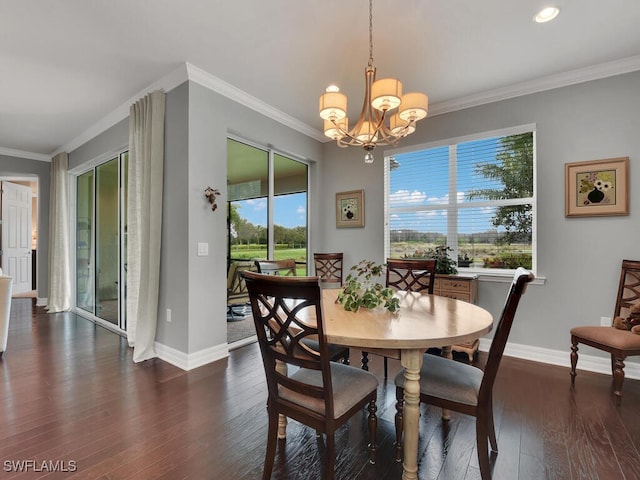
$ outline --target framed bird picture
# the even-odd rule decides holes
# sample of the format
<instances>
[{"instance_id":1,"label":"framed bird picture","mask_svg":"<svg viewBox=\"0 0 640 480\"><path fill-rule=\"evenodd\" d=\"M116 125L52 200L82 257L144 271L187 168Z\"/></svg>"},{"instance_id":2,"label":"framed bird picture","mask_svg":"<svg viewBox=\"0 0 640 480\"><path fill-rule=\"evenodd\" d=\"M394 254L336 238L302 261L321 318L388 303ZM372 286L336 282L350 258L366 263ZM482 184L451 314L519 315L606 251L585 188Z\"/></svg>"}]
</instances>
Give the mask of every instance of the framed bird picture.
<instances>
[{"instance_id":1,"label":"framed bird picture","mask_svg":"<svg viewBox=\"0 0 640 480\"><path fill-rule=\"evenodd\" d=\"M565 164L565 216L570 217L620 215L629 215L628 188L628 175L629 161L627 157L570 163Z\"/></svg>"}]
</instances>

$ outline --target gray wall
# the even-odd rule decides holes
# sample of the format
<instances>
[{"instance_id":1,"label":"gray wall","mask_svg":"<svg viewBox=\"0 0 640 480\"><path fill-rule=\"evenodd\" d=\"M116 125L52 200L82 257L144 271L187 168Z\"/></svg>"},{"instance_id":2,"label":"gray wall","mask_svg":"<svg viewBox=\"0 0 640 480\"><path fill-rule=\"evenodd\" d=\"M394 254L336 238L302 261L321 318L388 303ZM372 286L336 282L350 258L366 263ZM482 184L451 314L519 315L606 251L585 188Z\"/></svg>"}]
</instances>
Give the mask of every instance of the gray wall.
<instances>
[{"instance_id":1,"label":"gray wall","mask_svg":"<svg viewBox=\"0 0 640 480\"><path fill-rule=\"evenodd\" d=\"M262 145L274 147L301 159L316 160L321 156L321 144L252 110L215 93L198 84L189 82L189 99L188 184L184 189L188 194L188 211L181 214L188 215L188 240L182 248L187 248L189 269L188 278L188 302L189 306L188 353L196 352L226 342L226 218L224 207L227 198L226 175L226 140L229 133ZM204 191L207 185L222 191L217 203L222 207L213 213L204 196ZM197 242L209 242L209 256L197 257ZM162 337L159 332L157 340L170 346L171 339Z\"/></svg>"},{"instance_id":2,"label":"gray wall","mask_svg":"<svg viewBox=\"0 0 640 480\"><path fill-rule=\"evenodd\" d=\"M226 344L226 216L224 207L226 200L226 140L229 133L266 146L272 146L302 159L315 160L321 156L322 148L320 143L192 82L186 82L167 93L165 131L165 158L161 263L158 320L156 339L159 343L188 354ZM128 142L128 118L70 153L70 168L74 168L126 146ZM203 194L208 185L223 192L218 199L219 209L213 213ZM201 241L209 244L209 256L197 257L197 245ZM167 322L167 309L171 309L172 322Z\"/></svg>"},{"instance_id":3,"label":"gray wall","mask_svg":"<svg viewBox=\"0 0 640 480\"><path fill-rule=\"evenodd\" d=\"M69 152L69 170L73 169L86 163L101 158L106 161L108 154L115 153L127 147L129 139L128 134L129 123L128 118L121 121L109 128L86 143Z\"/></svg>"},{"instance_id":4,"label":"gray wall","mask_svg":"<svg viewBox=\"0 0 640 480\"><path fill-rule=\"evenodd\" d=\"M530 288L524 300L510 341L536 347L567 351L571 325L599 323L599 317L612 315L621 259L640 258L637 239L640 198L633 189L640 179L640 144L637 139L640 128L640 72L628 74L480 106L422 120L416 133L403 141L401 147L531 123L537 124L538 238L538 275L546 278L546 284ZM311 244L309 251L344 251L347 268L364 257L383 262L383 150L375 151L376 163L364 166L362 149L339 149L332 143L322 144L190 81L167 93L163 233L159 318L156 340L187 354L225 343L226 222L223 208L213 213L203 195L207 186L220 189L219 205L226 202L226 138L229 133L312 161L309 203ZM630 216L568 219L564 216L564 163L621 156L630 156ZM364 188L365 192L366 226L362 229L335 229L335 192ZM128 118L70 154L70 168L127 144ZM498 316L507 290L507 284L482 281L479 290L480 304ZM209 257L196 256L197 242L209 242ZM46 167L47 182L41 179L41 196L48 199L48 163ZM43 201L39 218L49 220ZM166 322L166 308L172 309L172 323ZM8 175L26 171L6 169Z\"/></svg>"},{"instance_id":5,"label":"gray wall","mask_svg":"<svg viewBox=\"0 0 640 480\"><path fill-rule=\"evenodd\" d=\"M0 155L0 177L4 176L27 177L38 177L38 233L37 256L36 260L37 266L37 297L44 298L48 296L48 256L49 214L50 190L50 163L41 161L2 155Z\"/></svg>"},{"instance_id":6,"label":"gray wall","mask_svg":"<svg viewBox=\"0 0 640 480\"><path fill-rule=\"evenodd\" d=\"M523 301L509 341L516 343L568 352L570 327L580 324L599 324L600 316L612 316L622 258L640 259L640 197L634 187L640 184L640 71L628 74L511 99L425 119L419 123L416 133L401 142L401 147L532 123L537 125L538 276L546 277L545 285L532 285ZM314 198L314 227L321 249L328 251L344 251L347 268L362 258L383 261L383 151L375 149L376 162L369 167L363 163L363 150L354 148L340 150L333 143L324 145L322 161L319 165L319 195ZM564 163L618 157L630 157L630 215L621 217L585 218L565 218L564 213ZM334 209L335 192L365 188L366 225L364 229L336 229ZM479 303L498 316L508 288L506 284L482 281L479 288ZM595 350L584 347L584 353L595 354Z\"/></svg>"},{"instance_id":7,"label":"gray wall","mask_svg":"<svg viewBox=\"0 0 640 480\"><path fill-rule=\"evenodd\" d=\"M188 205L188 163L189 159L188 138L188 110L189 92L188 83L186 82L167 93L166 101L165 124L165 158L164 171L162 237L160 275L158 320L156 338L159 342L183 352L188 352L189 312L188 292L190 287L188 257L188 229L189 221L187 213ZM166 309L171 308L172 323L166 323Z\"/></svg>"}]
</instances>

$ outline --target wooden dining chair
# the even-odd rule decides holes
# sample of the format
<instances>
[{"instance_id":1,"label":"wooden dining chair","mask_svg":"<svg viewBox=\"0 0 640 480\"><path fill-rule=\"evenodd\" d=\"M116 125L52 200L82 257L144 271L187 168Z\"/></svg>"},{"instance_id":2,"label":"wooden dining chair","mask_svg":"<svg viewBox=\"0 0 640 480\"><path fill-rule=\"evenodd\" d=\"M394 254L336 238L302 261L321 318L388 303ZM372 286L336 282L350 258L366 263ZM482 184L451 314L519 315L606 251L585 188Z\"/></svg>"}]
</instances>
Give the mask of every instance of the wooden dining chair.
<instances>
[{"instance_id":1,"label":"wooden dining chair","mask_svg":"<svg viewBox=\"0 0 640 480\"><path fill-rule=\"evenodd\" d=\"M581 343L609 353L611 357L611 366L613 378L613 387L616 405L620 406L622 397L622 388L625 376L624 371L624 361L629 356L640 355L640 335L635 334L630 331L617 329L612 326L579 326L571 329L571 352L570 356L571 362L571 386L575 387L576 368L578 360L578 344ZM626 318L629 314L629 309L635 304L640 302L640 261L623 260L621 270L619 285L613 318L620 317Z\"/></svg>"},{"instance_id":2,"label":"wooden dining chair","mask_svg":"<svg viewBox=\"0 0 640 480\"><path fill-rule=\"evenodd\" d=\"M259 273L270 275L287 276L297 276L295 260L293 259L284 259L286 260L262 261L255 260L255 263ZM350 362L350 351L348 347L332 344L328 344L329 354L332 361L341 362L348 365ZM308 343L309 347L317 350L318 346L317 341L310 339L306 339L305 342Z\"/></svg>"},{"instance_id":3,"label":"wooden dining chair","mask_svg":"<svg viewBox=\"0 0 640 480\"><path fill-rule=\"evenodd\" d=\"M296 264L294 259L284 259L282 260L272 260L268 261L264 260L255 260L255 264L258 272L269 275L292 276L297 276L297 271Z\"/></svg>"},{"instance_id":4,"label":"wooden dining chair","mask_svg":"<svg viewBox=\"0 0 640 480\"><path fill-rule=\"evenodd\" d=\"M335 284L337 287L341 287L343 282L343 253L314 253L314 259L315 275L319 276L320 278L321 285Z\"/></svg>"},{"instance_id":5,"label":"wooden dining chair","mask_svg":"<svg viewBox=\"0 0 640 480\"><path fill-rule=\"evenodd\" d=\"M388 258L386 264L386 286L399 290L413 291L433 294L434 290L435 279L436 259L394 259ZM362 351L362 368L368 371L368 352ZM383 362L384 378L386 379L388 375L388 357L383 355ZM371 352L377 355L379 353Z\"/></svg>"},{"instance_id":6,"label":"wooden dining chair","mask_svg":"<svg viewBox=\"0 0 640 480\"><path fill-rule=\"evenodd\" d=\"M368 404L369 448L370 462L375 464L377 419L376 406L378 381L374 375L357 368L329 361L328 346L325 340L321 290L318 277L287 277L262 275L254 272L243 272L249 294L254 321L267 379L268 393L268 437L263 476L263 480L270 479L275 458L277 437L284 438L284 431L278 431L280 415L296 420L326 435L325 470L322 478L333 479L335 462L335 431ZM304 339L318 338L318 349L311 349ZM295 367L293 373L287 375L288 367Z\"/></svg>"},{"instance_id":7,"label":"wooden dining chair","mask_svg":"<svg viewBox=\"0 0 640 480\"><path fill-rule=\"evenodd\" d=\"M493 419L492 390L505 347L520 299L525 292L527 285L535 278L533 273L519 267L515 272L511 286L489 350L487 362L483 371L474 366L443 357L427 354L423 355L423 364L420 374L420 401L424 403L476 417L476 439L481 478L485 480L491 478L491 472L488 451L488 438L492 451L497 452L497 443ZM396 430L396 460L400 461L402 450L403 417L405 374L404 369L395 378L397 403L395 420Z\"/></svg>"}]
</instances>

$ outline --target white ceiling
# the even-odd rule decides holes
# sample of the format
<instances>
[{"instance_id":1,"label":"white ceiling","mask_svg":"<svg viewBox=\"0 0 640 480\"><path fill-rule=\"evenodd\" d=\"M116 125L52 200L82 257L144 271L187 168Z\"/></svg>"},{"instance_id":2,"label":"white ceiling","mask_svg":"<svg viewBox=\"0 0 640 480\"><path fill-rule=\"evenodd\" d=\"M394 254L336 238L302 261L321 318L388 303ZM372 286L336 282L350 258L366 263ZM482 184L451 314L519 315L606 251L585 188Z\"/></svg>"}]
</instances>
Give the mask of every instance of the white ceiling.
<instances>
[{"instance_id":1,"label":"white ceiling","mask_svg":"<svg viewBox=\"0 0 640 480\"><path fill-rule=\"evenodd\" d=\"M0 152L15 151L49 155L67 144L144 89L187 61L319 131L323 127L317 113L318 97L329 83L337 83L348 96L350 117L359 114L364 86L364 71L368 58L368 0L1 0L0 5ZM556 80L595 72L640 70L640 0L548 0L562 6L561 16L549 24L535 24L531 19L541 0L374 0L374 61L379 77L394 76L403 81L405 91L423 91L429 95L432 114L440 107L506 90L518 85L529 85L529 89L554 87Z\"/></svg>"}]
</instances>

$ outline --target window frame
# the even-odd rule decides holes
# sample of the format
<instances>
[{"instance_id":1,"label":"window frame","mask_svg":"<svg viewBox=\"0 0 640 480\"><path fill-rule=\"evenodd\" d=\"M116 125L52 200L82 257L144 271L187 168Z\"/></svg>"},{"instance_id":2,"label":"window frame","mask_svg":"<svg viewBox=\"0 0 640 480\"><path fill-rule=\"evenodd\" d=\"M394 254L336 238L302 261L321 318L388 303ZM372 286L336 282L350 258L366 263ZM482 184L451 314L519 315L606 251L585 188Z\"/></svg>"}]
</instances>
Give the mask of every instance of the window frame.
<instances>
[{"instance_id":1,"label":"window frame","mask_svg":"<svg viewBox=\"0 0 640 480\"><path fill-rule=\"evenodd\" d=\"M536 273L538 260L537 243L537 135L536 124L527 124L513 127L482 132L399 148L384 151L384 258L388 258L390 253L390 218L393 213L425 211L446 210L448 215L447 230L447 245L453 250L449 253L456 260L458 252L458 243L457 220L459 211L470 208L495 207L514 205L531 205L532 217L531 247L532 257L532 271ZM533 141L533 196L514 199L492 200L476 200L472 202L457 202L457 146L464 143L498 137L502 137L521 134L532 133ZM449 202L446 204L394 207L390 207L390 185L391 181L390 158L397 155L438 148L449 147L448 186ZM506 269L475 267L458 267L459 272L484 276L503 277L512 277L514 269Z\"/></svg>"}]
</instances>

